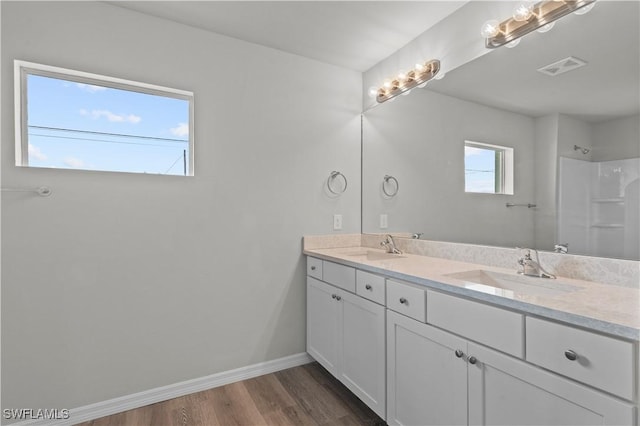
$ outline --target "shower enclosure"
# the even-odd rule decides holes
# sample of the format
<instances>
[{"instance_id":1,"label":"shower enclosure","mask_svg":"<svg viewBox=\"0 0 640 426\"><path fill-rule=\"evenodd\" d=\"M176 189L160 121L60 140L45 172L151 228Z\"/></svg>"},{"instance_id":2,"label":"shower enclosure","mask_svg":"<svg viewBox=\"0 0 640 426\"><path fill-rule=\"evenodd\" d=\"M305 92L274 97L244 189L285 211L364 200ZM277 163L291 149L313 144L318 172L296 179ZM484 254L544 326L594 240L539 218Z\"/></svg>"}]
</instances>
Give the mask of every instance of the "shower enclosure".
<instances>
[{"instance_id":1,"label":"shower enclosure","mask_svg":"<svg viewBox=\"0 0 640 426\"><path fill-rule=\"evenodd\" d=\"M640 260L640 158L593 162L564 157L560 157L559 168L558 215L557 234L559 242L569 243L569 253Z\"/></svg>"}]
</instances>

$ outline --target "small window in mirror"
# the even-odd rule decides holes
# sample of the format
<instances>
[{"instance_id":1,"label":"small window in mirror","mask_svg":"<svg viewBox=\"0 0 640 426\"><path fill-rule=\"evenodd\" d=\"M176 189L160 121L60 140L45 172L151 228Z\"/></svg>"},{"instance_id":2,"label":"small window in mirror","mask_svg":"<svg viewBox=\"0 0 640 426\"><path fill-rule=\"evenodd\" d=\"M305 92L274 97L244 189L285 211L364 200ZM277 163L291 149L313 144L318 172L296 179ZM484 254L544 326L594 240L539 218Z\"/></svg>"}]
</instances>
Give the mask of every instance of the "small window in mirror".
<instances>
[{"instance_id":1,"label":"small window in mirror","mask_svg":"<svg viewBox=\"0 0 640 426\"><path fill-rule=\"evenodd\" d=\"M474 193L504 194L513 195L514 182L513 175L513 148L502 146L470 141L465 141L465 155L464 159L465 175L465 192Z\"/></svg>"}]
</instances>

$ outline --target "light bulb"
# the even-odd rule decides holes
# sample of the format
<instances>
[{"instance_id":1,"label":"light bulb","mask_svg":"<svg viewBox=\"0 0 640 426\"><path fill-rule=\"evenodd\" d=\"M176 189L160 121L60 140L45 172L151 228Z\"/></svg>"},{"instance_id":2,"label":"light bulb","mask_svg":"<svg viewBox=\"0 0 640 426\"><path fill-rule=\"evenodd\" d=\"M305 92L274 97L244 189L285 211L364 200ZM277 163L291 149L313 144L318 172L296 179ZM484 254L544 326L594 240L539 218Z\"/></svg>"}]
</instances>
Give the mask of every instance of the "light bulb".
<instances>
[{"instance_id":1,"label":"light bulb","mask_svg":"<svg viewBox=\"0 0 640 426\"><path fill-rule=\"evenodd\" d=\"M388 90L389 89L392 87L392 83L391 80L385 80L383 83L384 88Z\"/></svg>"},{"instance_id":2,"label":"light bulb","mask_svg":"<svg viewBox=\"0 0 640 426\"><path fill-rule=\"evenodd\" d=\"M481 34L483 38L489 38L494 37L499 34L500 30L499 26L499 22L496 20L491 20L484 23L481 28Z\"/></svg>"},{"instance_id":3,"label":"light bulb","mask_svg":"<svg viewBox=\"0 0 640 426\"><path fill-rule=\"evenodd\" d=\"M531 4L522 4L518 5L515 9L513 15L513 19L517 21L525 21L532 17L533 12L533 8Z\"/></svg>"},{"instance_id":4,"label":"light bulb","mask_svg":"<svg viewBox=\"0 0 640 426\"><path fill-rule=\"evenodd\" d=\"M517 46L520 42L520 38L518 38L506 44L505 43L505 47L509 48L513 48Z\"/></svg>"},{"instance_id":5,"label":"light bulb","mask_svg":"<svg viewBox=\"0 0 640 426\"><path fill-rule=\"evenodd\" d=\"M407 74L401 71L397 74L397 78L400 84L402 84L407 81Z\"/></svg>"},{"instance_id":6,"label":"light bulb","mask_svg":"<svg viewBox=\"0 0 640 426\"><path fill-rule=\"evenodd\" d=\"M577 15L583 15L589 12L595 6L595 2L593 2L573 12Z\"/></svg>"},{"instance_id":7,"label":"light bulb","mask_svg":"<svg viewBox=\"0 0 640 426\"><path fill-rule=\"evenodd\" d=\"M425 68L426 67L422 64L417 63L415 66L415 69L416 73L420 73L424 72Z\"/></svg>"},{"instance_id":8,"label":"light bulb","mask_svg":"<svg viewBox=\"0 0 640 426\"><path fill-rule=\"evenodd\" d=\"M555 23L556 22L551 22L537 29L538 32L540 33L544 33L550 30L554 27Z\"/></svg>"},{"instance_id":9,"label":"light bulb","mask_svg":"<svg viewBox=\"0 0 640 426\"><path fill-rule=\"evenodd\" d=\"M377 96L378 92L378 88L371 86L368 90L368 94L371 98L375 98Z\"/></svg>"}]
</instances>

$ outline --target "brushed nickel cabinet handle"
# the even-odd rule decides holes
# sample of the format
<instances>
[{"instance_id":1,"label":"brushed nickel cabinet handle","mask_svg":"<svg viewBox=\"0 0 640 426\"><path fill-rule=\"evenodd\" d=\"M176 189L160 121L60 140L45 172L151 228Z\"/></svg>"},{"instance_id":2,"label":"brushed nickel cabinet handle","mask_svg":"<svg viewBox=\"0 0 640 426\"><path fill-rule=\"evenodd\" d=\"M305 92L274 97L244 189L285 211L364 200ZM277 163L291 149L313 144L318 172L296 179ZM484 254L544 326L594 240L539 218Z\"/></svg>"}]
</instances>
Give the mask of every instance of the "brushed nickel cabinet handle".
<instances>
[{"instance_id":1,"label":"brushed nickel cabinet handle","mask_svg":"<svg viewBox=\"0 0 640 426\"><path fill-rule=\"evenodd\" d=\"M316 267L315 266L311 266L310 270L311 269L313 271L317 270L316 269Z\"/></svg>"},{"instance_id":2,"label":"brushed nickel cabinet handle","mask_svg":"<svg viewBox=\"0 0 640 426\"><path fill-rule=\"evenodd\" d=\"M339 301L341 300L341 296L336 296L336 300Z\"/></svg>"},{"instance_id":3,"label":"brushed nickel cabinet handle","mask_svg":"<svg viewBox=\"0 0 640 426\"><path fill-rule=\"evenodd\" d=\"M402 304L406 304L408 303L406 298L400 298L399 301Z\"/></svg>"},{"instance_id":4,"label":"brushed nickel cabinet handle","mask_svg":"<svg viewBox=\"0 0 640 426\"><path fill-rule=\"evenodd\" d=\"M574 361L578 359L578 354L572 350L568 350L564 352L565 357L569 360L572 361Z\"/></svg>"},{"instance_id":5,"label":"brushed nickel cabinet handle","mask_svg":"<svg viewBox=\"0 0 640 426\"><path fill-rule=\"evenodd\" d=\"M372 286L370 284L366 284L365 287L366 290L372 290Z\"/></svg>"},{"instance_id":6,"label":"brushed nickel cabinet handle","mask_svg":"<svg viewBox=\"0 0 640 426\"><path fill-rule=\"evenodd\" d=\"M332 298L335 299L337 298L337 295L336 294L332 294Z\"/></svg>"},{"instance_id":7,"label":"brushed nickel cabinet handle","mask_svg":"<svg viewBox=\"0 0 640 426\"><path fill-rule=\"evenodd\" d=\"M455 356L459 358L461 358L464 354L462 350L458 349L456 349L455 352Z\"/></svg>"},{"instance_id":8,"label":"brushed nickel cabinet handle","mask_svg":"<svg viewBox=\"0 0 640 426\"><path fill-rule=\"evenodd\" d=\"M468 362L471 364L476 364L477 360L477 358L473 356L471 356L468 358Z\"/></svg>"}]
</instances>

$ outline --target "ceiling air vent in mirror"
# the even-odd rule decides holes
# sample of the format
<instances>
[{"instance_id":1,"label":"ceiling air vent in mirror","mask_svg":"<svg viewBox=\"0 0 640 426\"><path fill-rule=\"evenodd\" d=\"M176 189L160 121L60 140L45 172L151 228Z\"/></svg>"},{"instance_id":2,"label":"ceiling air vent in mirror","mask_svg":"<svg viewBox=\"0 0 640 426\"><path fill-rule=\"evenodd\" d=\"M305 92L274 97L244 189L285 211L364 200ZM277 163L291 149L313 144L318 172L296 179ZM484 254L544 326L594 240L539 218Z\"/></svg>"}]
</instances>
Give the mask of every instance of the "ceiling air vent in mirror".
<instances>
[{"instance_id":1,"label":"ceiling air vent in mirror","mask_svg":"<svg viewBox=\"0 0 640 426\"><path fill-rule=\"evenodd\" d=\"M550 76L556 76L576 69L586 65L586 62L578 58L570 56L561 60L537 69L537 71Z\"/></svg>"}]
</instances>

